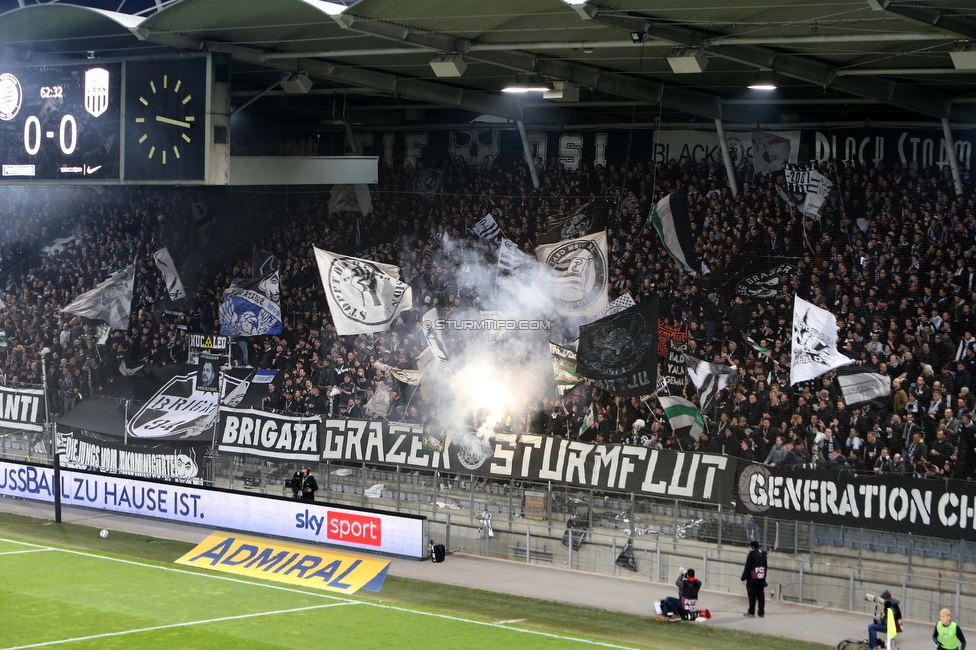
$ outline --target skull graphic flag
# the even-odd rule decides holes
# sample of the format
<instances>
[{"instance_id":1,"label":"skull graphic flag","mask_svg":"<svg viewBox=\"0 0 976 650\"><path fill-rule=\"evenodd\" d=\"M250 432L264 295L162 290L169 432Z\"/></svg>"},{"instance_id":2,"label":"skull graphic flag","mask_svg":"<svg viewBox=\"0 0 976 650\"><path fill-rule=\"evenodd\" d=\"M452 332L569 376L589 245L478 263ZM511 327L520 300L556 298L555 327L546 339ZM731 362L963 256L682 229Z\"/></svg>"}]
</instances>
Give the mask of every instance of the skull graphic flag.
<instances>
[{"instance_id":1,"label":"skull graphic flag","mask_svg":"<svg viewBox=\"0 0 976 650\"><path fill-rule=\"evenodd\" d=\"M835 318L830 312L796 296L794 307L791 374L791 385L817 377L841 366L853 363L853 360L843 355L836 349L838 330Z\"/></svg>"},{"instance_id":2,"label":"skull graphic flag","mask_svg":"<svg viewBox=\"0 0 976 650\"><path fill-rule=\"evenodd\" d=\"M658 298L646 298L632 307L582 326L580 330L576 371L593 386L622 397L637 397L655 392L657 376L658 354L657 350Z\"/></svg>"},{"instance_id":3,"label":"skull graphic flag","mask_svg":"<svg viewBox=\"0 0 976 650\"><path fill-rule=\"evenodd\" d=\"M324 251L313 247L314 253L334 324L339 335L353 335L386 331L402 311L412 309L412 288L401 281L399 267Z\"/></svg>"}]
</instances>

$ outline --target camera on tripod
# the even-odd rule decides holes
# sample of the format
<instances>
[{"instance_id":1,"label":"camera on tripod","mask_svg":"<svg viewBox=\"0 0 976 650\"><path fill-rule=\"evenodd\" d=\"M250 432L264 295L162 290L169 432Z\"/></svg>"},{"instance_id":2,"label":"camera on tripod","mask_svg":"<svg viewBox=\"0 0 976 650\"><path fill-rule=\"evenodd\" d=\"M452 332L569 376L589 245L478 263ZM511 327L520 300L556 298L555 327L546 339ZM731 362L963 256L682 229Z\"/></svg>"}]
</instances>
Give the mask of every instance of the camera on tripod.
<instances>
[{"instance_id":1,"label":"camera on tripod","mask_svg":"<svg viewBox=\"0 0 976 650\"><path fill-rule=\"evenodd\" d=\"M293 496L297 498L301 491L301 476L300 472L295 472L292 478L284 481L285 488L293 490Z\"/></svg>"}]
</instances>

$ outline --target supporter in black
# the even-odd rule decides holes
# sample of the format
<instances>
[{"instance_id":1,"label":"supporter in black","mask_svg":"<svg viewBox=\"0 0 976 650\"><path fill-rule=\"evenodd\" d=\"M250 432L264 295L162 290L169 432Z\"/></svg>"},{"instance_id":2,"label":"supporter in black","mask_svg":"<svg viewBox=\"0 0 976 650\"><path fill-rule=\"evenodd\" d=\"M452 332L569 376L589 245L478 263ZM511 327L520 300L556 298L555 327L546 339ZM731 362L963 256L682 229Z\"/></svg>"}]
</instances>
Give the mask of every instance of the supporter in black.
<instances>
[{"instance_id":1,"label":"supporter in black","mask_svg":"<svg viewBox=\"0 0 976 650\"><path fill-rule=\"evenodd\" d=\"M874 473L879 475L892 473L894 468L894 461L889 455L889 451L887 447L883 447L880 451L878 456L874 463Z\"/></svg>"}]
</instances>

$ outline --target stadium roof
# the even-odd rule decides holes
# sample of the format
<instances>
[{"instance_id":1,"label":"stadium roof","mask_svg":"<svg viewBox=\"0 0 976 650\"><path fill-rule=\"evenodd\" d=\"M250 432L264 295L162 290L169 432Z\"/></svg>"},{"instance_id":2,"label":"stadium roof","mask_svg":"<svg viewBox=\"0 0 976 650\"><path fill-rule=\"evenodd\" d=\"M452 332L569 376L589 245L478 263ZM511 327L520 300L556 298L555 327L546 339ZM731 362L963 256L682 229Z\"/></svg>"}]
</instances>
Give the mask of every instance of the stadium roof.
<instances>
[{"instance_id":1,"label":"stadium roof","mask_svg":"<svg viewBox=\"0 0 976 650\"><path fill-rule=\"evenodd\" d=\"M722 119L732 122L950 119L955 123L976 121L976 51L976 4L969 0L780 0L762 4L751 0L500 0L365 0L342 2L315 0L78 0L72 1L0 0L0 57L36 63L51 60L163 55L188 51L223 51L234 55L233 88L235 106L267 90L287 72L306 71L315 83L309 96L287 98L287 108L305 116L320 114L321 97L344 96L343 116L364 124L396 124L404 111L426 111L428 122L465 123L482 114L541 124L612 123ZM554 85L563 82L579 85L579 101L542 100L539 95L512 95L499 92L518 80ZM459 54L467 66L461 76L437 78L429 64L437 54ZM692 66L705 64L704 72L676 74L667 58L689 51L700 56L683 57ZM747 89L759 77L773 80L778 90L762 92ZM281 109L285 100L275 88L261 102Z\"/></svg>"}]
</instances>

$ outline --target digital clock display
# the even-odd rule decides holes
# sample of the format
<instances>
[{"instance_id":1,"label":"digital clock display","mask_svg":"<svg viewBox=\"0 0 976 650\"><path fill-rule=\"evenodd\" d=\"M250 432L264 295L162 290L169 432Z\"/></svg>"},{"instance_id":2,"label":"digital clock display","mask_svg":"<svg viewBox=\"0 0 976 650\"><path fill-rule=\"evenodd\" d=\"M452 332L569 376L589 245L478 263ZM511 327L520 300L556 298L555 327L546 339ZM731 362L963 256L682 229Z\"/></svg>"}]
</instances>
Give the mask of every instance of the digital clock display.
<instances>
[{"instance_id":1,"label":"digital clock display","mask_svg":"<svg viewBox=\"0 0 976 650\"><path fill-rule=\"evenodd\" d=\"M120 147L121 63L93 63L86 65L51 65L26 68L0 68L0 181L6 183L37 180L83 181L120 179Z\"/></svg>"}]
</instances>

